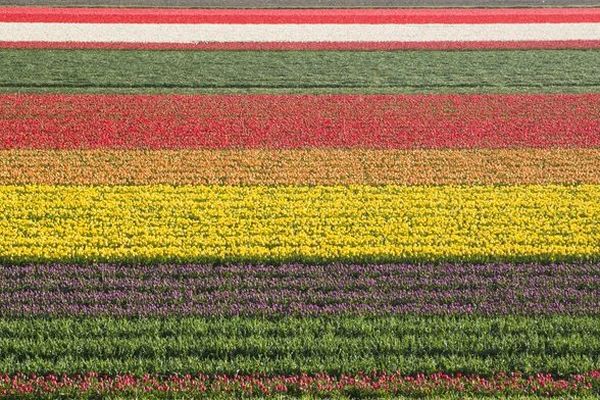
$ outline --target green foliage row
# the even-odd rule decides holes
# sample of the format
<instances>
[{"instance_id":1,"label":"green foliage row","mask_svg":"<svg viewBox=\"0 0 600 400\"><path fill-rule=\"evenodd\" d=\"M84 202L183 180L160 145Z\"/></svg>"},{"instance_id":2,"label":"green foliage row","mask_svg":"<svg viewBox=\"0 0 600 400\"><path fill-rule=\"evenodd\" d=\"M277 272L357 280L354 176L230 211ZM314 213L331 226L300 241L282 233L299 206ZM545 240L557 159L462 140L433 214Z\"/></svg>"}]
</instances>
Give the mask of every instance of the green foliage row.
<instances>
[{"instance_id":1,"label":"green foliage row","mask_svg":"<svg viewBox=\"0 0 600 400\"><path fill-rule=\"evenodd\" d=\"M600 369L600 319L596 317L420 317L416 316L358 317L347 316L313 318L285 317L272 319L243 317L233 318L154 318L128 319L110 318L0 319L0 371L7 373L30 373L95 371L109 373L152 373L194 372L234 374L260 372L281 374L307 372L350 373L375 370L398 371L407 374L440 371L491 374L502 371L549 372L561 375Z\"/></svg>"},{"instance_id":2,"label":"green foliage row","mask_svg":"<svg viewBox=\"0 0 600 400\"><path fill-rule=\"evenodd\" d=\"M25 50L5 49L0 51L0 91L117 92L228 92L389 93L436 92L469 93L504 92L592 92L600 90L600 52L589 50L559 50L439 51L394 51L362 52L340 51L140 51L108 50Z\"/></svg>"}]
</instances>

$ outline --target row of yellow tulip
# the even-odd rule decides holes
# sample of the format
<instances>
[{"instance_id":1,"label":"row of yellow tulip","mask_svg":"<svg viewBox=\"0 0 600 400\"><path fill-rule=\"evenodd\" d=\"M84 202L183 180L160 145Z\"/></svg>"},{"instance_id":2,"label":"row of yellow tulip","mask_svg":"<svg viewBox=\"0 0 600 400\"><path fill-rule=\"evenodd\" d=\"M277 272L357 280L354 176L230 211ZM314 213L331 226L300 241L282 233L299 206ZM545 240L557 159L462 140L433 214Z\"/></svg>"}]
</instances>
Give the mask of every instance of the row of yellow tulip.
<instances>
[{"instance_id":1,"label":"row of yellow tulip","mask_svg":"<svg viewBox=\"0 0 600 400\"><path fill-rule=\"evenodd\" d=\"M448 186L275 186L238 187L234 186L30 186L0 186L0 259L10 262L49 261L130 261L279 262L290 261L327 262L339 260L365 262L402 261L578 260L600 258L600 185Z\"/></svg>"}]
</instances>

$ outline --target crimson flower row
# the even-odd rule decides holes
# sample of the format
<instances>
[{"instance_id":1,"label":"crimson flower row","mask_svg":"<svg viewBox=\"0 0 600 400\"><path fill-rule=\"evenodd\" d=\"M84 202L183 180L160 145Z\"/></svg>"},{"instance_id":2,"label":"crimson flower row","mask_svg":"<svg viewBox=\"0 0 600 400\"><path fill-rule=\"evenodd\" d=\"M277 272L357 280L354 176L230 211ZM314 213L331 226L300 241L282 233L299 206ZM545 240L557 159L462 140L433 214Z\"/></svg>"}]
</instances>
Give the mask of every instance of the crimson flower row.
<instances>
[{"instance_id":1,"label":"crimson flower row","mask_svg":"<svg viewBox=\"0 0 600 400\"><path fill-rule=\"evenodd\" d=\"M50 95L37 94L16 95L0 95L0 148L74 149L78 148L265 148L342 147L393 148L401 149L428 148L600 147L600 94L492 95Z\"/></svg>"},{"instance_id":2,"label":"crimson flower row","mask_svg":"<svg viewBox=\"0 0 600 400\"><path fill-rule=\"evenodd\" d=\"M424 396L453 394L502 396L507 395L526 395L559 396L600 394L600 371L592 371L587 373L561 377L540 373L529 377L519 373L502 373L489 377L470 375L440 373L405 376L399 373L362 373L351 375L306 374L269 376L265 375L177 375L165 376L148 374L141 376L123 374L114 376L102 375L92 372L74 375L0 375L0 396L55 396L87 397L91 396L155 394L167 393L171 395L197 396L224 395L232 396L253 395L269 396L286 394L291 395L395 395Z\"/></svg>"}]
</instances>

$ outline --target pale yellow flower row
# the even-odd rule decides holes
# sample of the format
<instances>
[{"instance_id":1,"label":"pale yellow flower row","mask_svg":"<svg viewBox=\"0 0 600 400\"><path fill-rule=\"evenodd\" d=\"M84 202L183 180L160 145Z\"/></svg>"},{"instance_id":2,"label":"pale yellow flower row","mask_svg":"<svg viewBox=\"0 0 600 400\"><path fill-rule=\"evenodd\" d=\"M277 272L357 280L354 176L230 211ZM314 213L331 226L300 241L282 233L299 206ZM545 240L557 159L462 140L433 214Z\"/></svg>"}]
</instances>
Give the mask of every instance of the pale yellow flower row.
<instances>
[{"instance_id":1,"label":"pale yellow flower row","mask_svg":"<svg viewBox=\"0 0 600 400\"><path fill-rule=\"evenodd\" d=\"M163 186L150 186L0 186L0 259L5 262L50 261L186 261L213 262L356 261L360 262L407 261L571 260L600 258L600 185L559 186L409 186L328 186L307 187Z\"/></svg>"}]
</instances>

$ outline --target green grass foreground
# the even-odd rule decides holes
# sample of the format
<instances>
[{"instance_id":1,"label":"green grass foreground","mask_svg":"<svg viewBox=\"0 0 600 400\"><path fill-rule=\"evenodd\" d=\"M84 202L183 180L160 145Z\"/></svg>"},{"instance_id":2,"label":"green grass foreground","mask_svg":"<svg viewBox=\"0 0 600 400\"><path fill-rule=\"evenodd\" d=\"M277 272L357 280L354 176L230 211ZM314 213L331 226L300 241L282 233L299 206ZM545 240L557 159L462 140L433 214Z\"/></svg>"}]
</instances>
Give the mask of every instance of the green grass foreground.
<instances>
[{"instance_id":1,"label":"green grass foreground","mask_svg":"<svg viewBox=\"0 0 600 400\"><path fill-rule=\"evenodd\" d=\"M199 371L206 373L256 373L280 374L325 372L334 374L364 371L399 371L403 374L445 372L460 372L486 375L504 371L520 371L529 374L541 371L563 375L600 369L600 320L596 317L417 317L345 317L308 318L286 317L273 319L236 317L232 318L145 318L137 319L101 318L74 319L66 318L0 319L0 370L4 373L75 373L89 371L108 373L183 373Z\"/></svg>"},{"instance_id":2,"label":"green grass foreground","mask_svg":"<svg viewBox=\"0 0 600 400\"><path fill-rule=\"evenodd\" d=\"M600 90L600 51L588 50L414 51L366 52L336 51L139 51L117 50L15 50L5 49L0 51L0 91L111 92L141 93L164 92L192 93L196 92L215 93L412 93L416 92L435 93L479 93L594 92Z\"/></svg>"}]
</instances>

